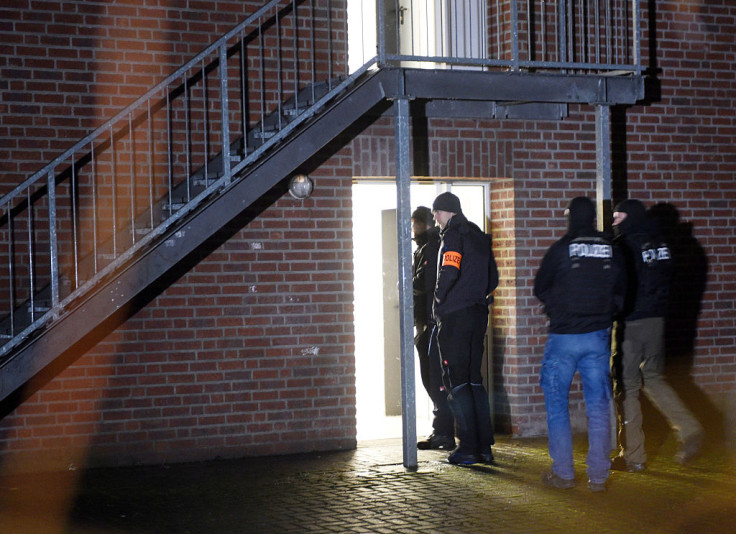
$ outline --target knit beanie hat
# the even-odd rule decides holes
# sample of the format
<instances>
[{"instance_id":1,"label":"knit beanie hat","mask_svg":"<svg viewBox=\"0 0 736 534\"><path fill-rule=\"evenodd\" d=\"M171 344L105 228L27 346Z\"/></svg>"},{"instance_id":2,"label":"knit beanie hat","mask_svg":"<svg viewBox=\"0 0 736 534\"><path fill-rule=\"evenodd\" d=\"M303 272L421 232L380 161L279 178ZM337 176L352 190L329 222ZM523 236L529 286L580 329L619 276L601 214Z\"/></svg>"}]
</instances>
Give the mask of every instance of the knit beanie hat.
<instances>
[{"instance_id":1,"label":"knit beanie hat","mask_svg":"<svg viewBox=\"0 0 736 534\"><path fill-rule=\"evenodd\" d=\"M432 210L436 211L439 210L457 214L462 212L459 198L455 195L449 192L443 192L434 199Z\"/></svg>"}]
</instances>

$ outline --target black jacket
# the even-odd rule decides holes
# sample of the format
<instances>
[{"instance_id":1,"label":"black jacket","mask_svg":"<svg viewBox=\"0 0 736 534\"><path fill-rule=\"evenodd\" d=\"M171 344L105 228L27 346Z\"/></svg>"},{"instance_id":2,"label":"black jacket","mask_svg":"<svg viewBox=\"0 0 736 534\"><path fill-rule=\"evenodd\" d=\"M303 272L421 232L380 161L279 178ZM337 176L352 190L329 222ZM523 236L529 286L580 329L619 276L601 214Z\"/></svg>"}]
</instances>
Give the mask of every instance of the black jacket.
<instances>
[{"instance_id":1,"label":"black jacket","mask_svg":"<svg viewBox=\"0 0 736 534\"><path fill-rule=\"evenodd\" d=\"M664 317L667 311L670 289L674 266L670 249L664 240L655 222L647 216L646 207L637 199L627 199L617 205L615 211L627 213L626 218L613 229L618 235L616 243L621 245L625 255L628 279L628 287L623 314L626 320L632 320L653 317Z\"/></svg>"},{"instance_id":2,"label":"black jacket","mask_svg":"<svg viewBox=\"0 0 736 534\"><path fill-rule=\"evenodd\" d=\"M460 213L453 216L440 234L441 240L438 262L437 280L434 295L433 313L436 320L441 321L442 317L455 311L476 305L487 306L492 300L491 294L497 286L499 279L497 267L491 248L491 238L476 225Z\"/></svg>"},{"instance_id":3,"label":"black jacket","mask_svg":"<svg viewBox=\"0 0 736 534\"><path fill-rule=\"evenodd\" d=\"M614 317L622 308L624 299L626 278L624 262L621 253L604 234L596 231L592 229L568 233L550 247L543 259L535 279L534 294L543 304L550 321L549 332L559 334L582 334L610 327Z\"/></svg>"},{"instance_id":4,"label":"black jacket","mask_svg":"<svg viewBox=\"0 0 736 534\"><path fill-rule=\"evenodd\" d=\"M618 238L615 242L622 246L626 260L628 279L628 287L624 309L625 320L632 320L653 317L664 317L667 311L672 275L674 266L671 252L669 247L657 230L651 223L646 220L643 224Z\"/></svg>"},{"instance_id":5,"label":"black jacket","mask_svg":"<svg viewBox=\"0 0 736 534\"><path fill-rule=\"evenodd\" d=\"M439 227L431 227L415 238L417 246L413 256L413 283L414 325L433 325L432 304L437 272L437 258L440 245Z\"/></svg>"}]
</instances>

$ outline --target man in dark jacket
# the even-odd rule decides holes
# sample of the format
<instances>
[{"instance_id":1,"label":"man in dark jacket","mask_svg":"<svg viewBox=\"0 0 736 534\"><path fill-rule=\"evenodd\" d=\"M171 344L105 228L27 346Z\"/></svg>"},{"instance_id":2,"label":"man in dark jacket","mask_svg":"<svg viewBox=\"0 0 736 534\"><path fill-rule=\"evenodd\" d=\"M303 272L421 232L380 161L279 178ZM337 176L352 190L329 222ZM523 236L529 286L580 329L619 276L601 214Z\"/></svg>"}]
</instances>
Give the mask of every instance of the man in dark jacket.
<instances>
[{"instance_id":1,"label":"man in dark jacket","mask_svg":"<svg viewBox=\"0 0 736 534\"><path fill-rule=\"evenodd\" d=\"M568 232L549 248L543 259L535 279L534 294L542 302L549 319L549 329L542 365L540 382L544 393L547 417L549 452L553 462L551 469L542 475L543 484L566 490L575 486L572 436L568 404L570 386L577 370L581 377L588 423L588 445L587 464L588 486L591 491L604 491L609 474L610 434L610 331L614 315L622 308L625 289L625 269L622 257L605 235L594 229L595 205L586 196L572 199L568 209Z\"/></svg>"},{"instance_id":2,"label":"man in dark jacket","mask_svg":"<svg viewBox=\"0 0 736 534\"><path fill-rule=\"evenodd\" d=\"M492 446L494 442L488 395L482 381L481 371L485 333L488 325L488 307L491 301L491 294L498 284L498 272L489 237L463 215L458 197L448 192L438 195L433 204L433 213L441 228L441 239L436 287L434 293L433 313L437 324L437 337L443 369L443 380L449 394L448 401L456 423L456 433L459 443L447 459L451 464L493 463Z\"/></svg>"},{"instance_id":3,"label":"man in dark jacket","mask_svg":"<svg viewBox=\"0 0 736 534\"><path fill-rule=\"evenodd\" d=\"M434 329L435 325L432 315L432 304L437 272L437 259L440 243L439 229L436 225L431 211L427 206L419 206L411 215L412 229L417 247L413 257L413 292L415 336L414 341L419 359L420 373L424 387L433 403L433 431L427 438L418 442L417 447L422 450L431 449L451 450L455 448L454 429L454 421L447 400L447 391L442 382L442 372Z\"/></svg>"},{"instance_id":4,"label":"man in dark jacket","mask_svg":"<svg viewBox=\"0 0 736 534\"><path fill-rule=\"evenodd\" d=\"M667 310L673 266L672 255L653 220L648 219L644 205L638 200L629 199L622 202L615 208L613 226L626 257L629 282L623 320L617 321L614 333L612 365L619 416L620 454L613 459L612 468L632 472L644 471L646 464L646 456L639 394L641 390L666 417L671 427L677 431L680 445L674 459L683 464L699 451L702 439L702 427L663 378L665 362L664 318Z\"/></svg>"}]
</instances>

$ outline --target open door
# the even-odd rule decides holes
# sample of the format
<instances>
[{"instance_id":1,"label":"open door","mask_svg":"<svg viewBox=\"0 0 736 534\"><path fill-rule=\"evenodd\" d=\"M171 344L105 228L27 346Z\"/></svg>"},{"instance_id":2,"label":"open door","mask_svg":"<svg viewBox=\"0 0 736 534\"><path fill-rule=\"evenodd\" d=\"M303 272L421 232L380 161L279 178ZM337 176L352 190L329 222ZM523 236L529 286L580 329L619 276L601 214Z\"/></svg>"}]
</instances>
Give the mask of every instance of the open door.
<instances>
[{"instance_id":1,"label":"open door","mask_svg":"<svg viewBox=\"0 0 736 534\"><path fill-rule=\"evenodd\" d=\"M401 416L401 365L400 342L399 313L398 262L397 209L385 209L381 214L382 281L383 295L383 322L384 388L385 416Z\"/></svg>"}]
</instances>

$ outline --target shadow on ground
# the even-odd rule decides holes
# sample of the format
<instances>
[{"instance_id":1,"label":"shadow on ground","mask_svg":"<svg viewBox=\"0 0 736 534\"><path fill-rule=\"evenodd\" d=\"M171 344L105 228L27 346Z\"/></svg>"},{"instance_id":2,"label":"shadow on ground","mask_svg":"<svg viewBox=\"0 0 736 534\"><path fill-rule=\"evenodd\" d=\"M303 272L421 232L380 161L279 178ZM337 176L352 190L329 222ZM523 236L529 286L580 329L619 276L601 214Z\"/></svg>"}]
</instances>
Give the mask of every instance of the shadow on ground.
<instances>
[{"instance_id":1,"label":"shadow on ground","mask_svg":"<svg viewBox=\"0 0 736 534\"><path fill-rule=\"evenodd\" d=\"M420 451L417 471L404 469L400 439L363 443L353 451L158 466L94 469L88 471L18 475L0 478L0 533L35 533L134 534L361 532L452 533L525 532L643 532L652 533L733 532L736 524L736 481L735 458L725 441L711 442L689 466L681 466L671 459L677 446L671 433L660 426L648 470L641 474L613 472L606 494L593 494L585 487L585 436L576 437L576 467L579 486L570 490L552 490L541 485L540 473L549 466L545 439L515 439L501 437L495 447L496 465L466 468L447 465L443 451Z\"/></svg>"}]
</instances>

